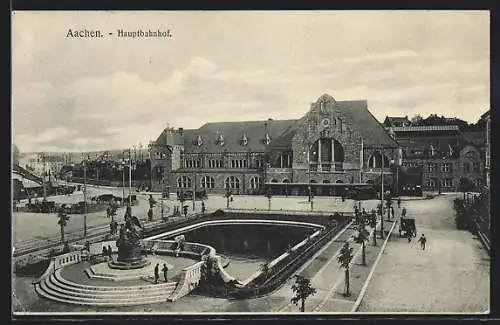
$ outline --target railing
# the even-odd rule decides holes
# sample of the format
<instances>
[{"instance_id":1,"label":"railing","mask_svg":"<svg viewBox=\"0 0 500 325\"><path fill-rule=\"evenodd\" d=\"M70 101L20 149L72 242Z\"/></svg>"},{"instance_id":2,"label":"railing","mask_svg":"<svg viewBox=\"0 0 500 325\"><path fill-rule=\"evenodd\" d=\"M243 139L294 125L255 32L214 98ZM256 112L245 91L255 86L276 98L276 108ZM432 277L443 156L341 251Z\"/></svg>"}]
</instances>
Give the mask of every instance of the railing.
<instances>
[{"instance_id":1,"label":"railing","mask_svg":"<svg viewBox=\"0 0 500 325\"><path fill-rule=\"evenodd\" d=\"M210 256L215 256L216 250L212 247L208 245L196 243L188 242L184 242L182 250L178 252L179 256L189 257L199 259L201 259L201 256L207 254ZM177 255L177 252L171 247L176 243L174 240L144 239L143 241L145 250L149 250L155 253L161 253L171 255Z\"/></svg>"},{"instance_id":2,"label":"railing","mask_svg":"<svg viewBox=\"0 0 500 325\"><path fill-rule=\"evenodd\" d=\"M81 262L81 260L82 252L78 251L74 251L76 252L72 252L57 256L53 258L55 271L56 270L66 265L75 264Z\"/></svg>"},{"instance_id":3,"label":"railing","mask_svg":"<svg viewBox=\"0 0 500 325\"><path fill-rule=\"evenodd\" d=\"M306 245L308 241L318 236L324 229L324 226L323 229L314 233L309 237L308 237L294 246L290 249L290 252L286 252L281 255L272 261L268 264L269 270L270 270L288 257L292 254L295 254L302 246ZM246 279L242 282L242 285L246 285L257 278L263 273L262 270L259 270Z\"/></svg>"},{"instance_id":4,"label":"railing","mask_svg":"<svg viewBox=\"0 0 500 325\"><path fill-rule=\"evenodd\" d=\"M183 269L180 274L180 278L178 284L171 295L167 300L173 302L182 297L186 295L194 289L198 284L201 278L201 268L205 261L202 261Z\"/></svg>"}]
</instances>

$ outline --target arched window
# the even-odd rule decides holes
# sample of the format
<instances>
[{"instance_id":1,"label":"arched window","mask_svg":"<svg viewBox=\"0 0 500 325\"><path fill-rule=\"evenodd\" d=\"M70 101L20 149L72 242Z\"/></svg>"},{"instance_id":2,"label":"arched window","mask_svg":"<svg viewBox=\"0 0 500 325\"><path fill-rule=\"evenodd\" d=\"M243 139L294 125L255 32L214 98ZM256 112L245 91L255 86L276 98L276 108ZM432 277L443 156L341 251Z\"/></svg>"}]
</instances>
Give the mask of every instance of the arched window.
<instances>
[{"instance_id":1,"label":"arched window","mask_svg":"<svg viewBox=\"0 0 500 325\"><path fill-rule=\"evenodd\" d=\"M278 181L277 180L273 178L271 181L273 183L277 183Z\"/></svg>"},{"instance_id":2,"label":"arched window","mask_svg":"<svg viewBox=\"0 0 500 325\"><path fill-rule=\"evenodd\" d=\"M290 183L290 181L286 178L282 180L282 183Z\"/></svg>"},{"instance_id":3,"label":"arched window","mask_svg":"<svg viewBox=\"0 0 500 325\"><path fill-rule=\"evenodd\" d=\"M187 176L179 176L177 179L177 186L180 188L191 188L191 179Z\"/></svg>"},{"instance_id":4,"label":"arched window","mask_svg":"<svg viewBox=\"0 0 500 325\"><path fill-rule=\"evenodd\" d=\"M253 189L257 189L261 188L261 178L259 177L254 177L250 179L250 188Z\"/></svg>"},{"instance_id":5,"label":"arched window","mask_svg":"<svg viewBox=\"0 0 500 325\"><path fill-rule=\"evenodd\" d=\"M377 151L375 151L370 158L368 163L368 167L371 168L381 168L382 166L382 159L383 161L383 167L389 167L389 160L386 156L381 153Z\"/></svg>"},{"instance_id":6,"label":"arched window","mask_svg":"<svg viewBox=\"0 0 500 325\"><path fill-rule=\"evenodd\" d=\"M474 178L473 183L476 188L481 186L482 184L482 180L480 179L475 179Z\"/></svg>"},{"instance_id":7,"label":"arched window","mask_svg":"<svg viewBox=\"0 0 500 325\"><path fill-rule=\"evenodd\" d=\"M310 183L317 183L317 181L315 180L311 180Z\"/></svg>"},{"instance_id":8,"label":"arched window","mask_svg":"<svg viewBox=\"0 0 500 325\"><path fill-rule=\"evenodd\" d=\"M201 178L201 188L206 189L213 189L215 186L215 181L213 177L209 176L205 176Z\"/></svg>"},{"instance_id":9,"label":"arched window","mask_svg":"<svg viewBox=\"0 0 500 325\"><path fill-rule=\"evenodd\" d=\"M235 176L230 176L225 179L225 188L228 189L239 189L240 185L240 180Z\"/></svg>"},{"instance_id":10,"label":"arched window","mask_svg":"<svg viewBox=\"0 0 500 325\"><path fill-rule=\"evenodd\" d=\"M323 184L326 184L331 182L328 180L323 180Z\"/></svg>"},{"instance_id":11,"label":"arched window","mask_svg":"<svg viewBox=\"0 0 500 325\"><path fill-rule=\"evenodd\" d=\"M341 180L337 180L336 183L343 183L343 181Z\"/></svg>"}]
</instances>

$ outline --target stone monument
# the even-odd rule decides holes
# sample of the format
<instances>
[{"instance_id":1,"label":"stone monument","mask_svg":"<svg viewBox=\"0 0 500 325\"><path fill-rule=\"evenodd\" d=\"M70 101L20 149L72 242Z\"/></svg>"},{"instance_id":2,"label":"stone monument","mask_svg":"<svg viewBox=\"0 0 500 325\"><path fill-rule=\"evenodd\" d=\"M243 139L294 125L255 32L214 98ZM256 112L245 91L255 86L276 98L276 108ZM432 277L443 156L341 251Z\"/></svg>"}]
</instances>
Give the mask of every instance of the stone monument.
<instances>
[{"instance_id":1,"label":"stone monument","mask_svg":"<svg viewBox=\"0 0 500 325\"><path fill-rule=\"evenodd\" d=\"M131 208L128 206L124 217L125 223L120 226L119 237L116 243L118 250L118 256L116 260L108 263L109 267L115 269L120 269L125 270L142 268L152 263L146 259L142 254L142 248L140 240L140 234L142 227L137 217L131 215Z\"/></svg>"}]
</instances>

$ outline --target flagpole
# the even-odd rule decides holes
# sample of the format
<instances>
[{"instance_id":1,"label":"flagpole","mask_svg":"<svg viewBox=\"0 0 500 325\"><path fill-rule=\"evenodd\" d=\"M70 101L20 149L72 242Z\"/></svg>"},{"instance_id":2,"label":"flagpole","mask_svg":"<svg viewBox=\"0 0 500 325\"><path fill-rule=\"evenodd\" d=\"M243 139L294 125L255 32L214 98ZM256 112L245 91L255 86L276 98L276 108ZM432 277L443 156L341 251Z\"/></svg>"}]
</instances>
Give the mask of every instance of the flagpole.
<instances>
[{"instance_id":1,"label":"flagpole","mask_svg":"<svg viewBox=\"0 0 500 325\"><path fill-rule=\"evenodd\" d=\"M132 206L132 201L131 196L132 190L131 192L132 182L131 174L132 176L131 169L131 152L130 147L128 151L129 155L129 205Z\"/></svg>"}]
</instances>

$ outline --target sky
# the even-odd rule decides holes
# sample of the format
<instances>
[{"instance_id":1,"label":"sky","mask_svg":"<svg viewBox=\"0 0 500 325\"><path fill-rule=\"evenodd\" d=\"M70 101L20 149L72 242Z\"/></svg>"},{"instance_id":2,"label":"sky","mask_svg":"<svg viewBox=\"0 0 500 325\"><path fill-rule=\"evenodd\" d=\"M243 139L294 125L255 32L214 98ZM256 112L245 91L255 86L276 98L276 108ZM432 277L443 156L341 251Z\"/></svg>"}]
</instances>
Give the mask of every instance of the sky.
<instances>
[{"instance_id":1,"label":"sky","mask_svg":"<svg viewBox=\"0 0 500 325\"><path fill-rule=\"evenodd\" d=\"M102 11L64 12L17 12L12 13L12 140L22 152L47 151L91 151L144 146L156 139L165 127L197 128L208 122L301 118L322 94L327 93L337 100L367 100L370 112L381 122L387 116L441 115L460 118L474 124L489 107L490 81L489 72L489 11L327 11L219 12L215 11L139 12ZM127 31L170 30L172 38L116 38L118 28ZM103 38L67 38L69 30L102 30Z\"/></svg>"}]
</instances>

